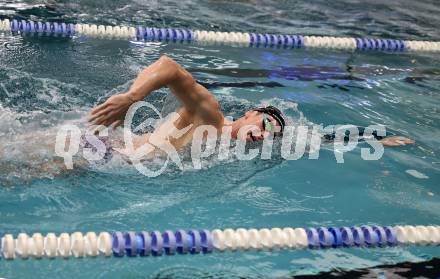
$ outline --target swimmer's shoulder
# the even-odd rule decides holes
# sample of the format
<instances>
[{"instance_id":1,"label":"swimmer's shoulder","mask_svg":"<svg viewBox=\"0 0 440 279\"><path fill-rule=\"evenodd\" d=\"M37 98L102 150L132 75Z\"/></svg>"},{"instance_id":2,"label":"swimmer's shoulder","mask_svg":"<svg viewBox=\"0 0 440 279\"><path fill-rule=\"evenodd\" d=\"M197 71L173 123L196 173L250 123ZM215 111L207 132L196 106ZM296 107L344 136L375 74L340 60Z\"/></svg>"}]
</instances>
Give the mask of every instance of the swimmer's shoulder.
<instances>
[{"instance_id":1,"label":"swimmer's shoulder","mask_svg":"<svg viewBox=\"0 0 440 279\"><path fill-rule=\"evenodd\" d=\"M212 125L218 128L219 127L223 126L224 118L223 114L221 110L221 107L218 101L213 94L211 94L205 98L200 104L197 115L200 117L204 125Z\"/></svg>"}]
</instances>

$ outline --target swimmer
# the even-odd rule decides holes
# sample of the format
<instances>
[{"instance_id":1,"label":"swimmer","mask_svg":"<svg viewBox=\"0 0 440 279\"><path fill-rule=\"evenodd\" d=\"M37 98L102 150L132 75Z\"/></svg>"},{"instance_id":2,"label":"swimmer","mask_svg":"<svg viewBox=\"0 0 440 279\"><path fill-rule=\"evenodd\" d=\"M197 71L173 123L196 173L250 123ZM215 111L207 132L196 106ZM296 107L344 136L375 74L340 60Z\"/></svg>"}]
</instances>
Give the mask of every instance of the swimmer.
<instances>
[{"instance_id":1,"label":"swimmer","mask_svg":"<svg viewBox=\"0 0 440 279\"><path fill-rule=\"evenodd\" d=\"M175 138L168 134L169 130L157 128L153 133L138 137L134 142L134 147L137 148L148 142L152 134L159 134L160 138L169 139L171 144L177 149L186 145L192 141L192 137L196 128L202 125L212 125L220 135L224 126L231 126L231 138L244 140L251 142L261 141L272 133L281 134L286 124L283 114L278 108L271 106L252 109L246 112L242 117L232 121L225 118L218 102L213 94L195 80L189 72L173 60L166 56L162 56L159 60L149 66L142 71L127 92L113 96L103 103L92 110L89 117L89 122L94 125L110 126L115 129L124 122L125 115L132 104L142 100L154 91L167 86L183 106L178 112L180 117L173 123L177 129L181 130L192 125L182 136ZM414 143L413 140L402 137L374 137L385 146L397 146ZM257 126L260 130L259 134L250 132L239 137L241 128L247 125ZM323 135L328 142L332 135ZM163 123L166 125L171 123Z\"/></svg>"},{"instance_id":2,"label":"swimmer","mask_svg":"<svg viewBox=\"0 0 440 279\"><path fill-rule=\"evenodd\" d=\"M279 135L283 133L286 123L284 116L278 108L272 106L255 108L248 111L240 118L232 121L225 118L218 102L213 94L195 80L190 73L170 58L163 56L157 61L143 70L126 93L114 95L102 104L94 108L89 115L90 124L110 126L116 128L123 123L127 112L132 104L145 98L155 90L167 86L183 106L177 112L179 117L171 123L164 122L151 133L141 135L131 134L135 151L146 143L150 143L151 137L162 138L173 146L175 150L183 147L191 143L194 132L200 125L212 125L220 135L224 126L229 126L231 133L231 138L244 140L248 142L256 142L261 141L271 134ZM55 154L56 126L48 130L36 131L30 133L20 134L7 144L0 144L0 174L7 174L7 177L32 179L40 177L53 177L64 173L67 169L62 158ZM117 151L129 164L133 154L124 153L125 143L123 137L111 137L97 136L91 142L84 136L80 135L80 148L92 148L97 146L95 141L100 141L105 147L101 162L107 163ZM411 139L393 136L380 137L373 133L373 137L385 146L398 146L415 143ZM76 157L74 163L75 168L87 166L91 163L81 156ZM259 133L252 134L252 132L240 134L239 130L246 125L251 125L259 129ZM179 130L189 127L180 137L175 138L170 134L170 124ZM322 143L330 143L335 141L336 134L323 134ZM359 140L368 139L364 137L361 131ZM150 152L148 157L154 156L155 152ZM149 159L141 154L140 159Z\"/></svg>"}]
</instances>

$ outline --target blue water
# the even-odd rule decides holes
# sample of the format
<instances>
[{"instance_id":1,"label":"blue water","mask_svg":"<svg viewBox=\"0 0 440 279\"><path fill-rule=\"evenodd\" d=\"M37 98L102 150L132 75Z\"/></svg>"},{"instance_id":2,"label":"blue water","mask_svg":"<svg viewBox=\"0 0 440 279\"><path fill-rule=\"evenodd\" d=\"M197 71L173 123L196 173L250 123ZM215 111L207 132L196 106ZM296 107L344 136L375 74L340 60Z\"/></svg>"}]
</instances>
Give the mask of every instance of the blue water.
<instances>
[{"instance_id":1,"label":"blue water","mask_svg":"<svg viewBox=\"0 0 440 279\"><path fill-rule=\"evenodd\" d=\"M205 228L343 226L367 224L440 224L440 195L439 118L440 60L437 54L404 54L307 50L287 51L157 43L144 47L135 47L124 41L23 37L4 34L0 36L0 146L9 152L0 159L0 232L14 233L134 230L159 230L183 228ZM86 167L58 175L39 169L37 163L51 154L34 138L72 121L81 122L91 108L111 95L126 90L138 72L165 53L190 70L198 80L209 84L214 82L235 83L232 87L212 87L212 91L228 115L237 116L246 108L264 103L277 104L292 120L318 124L352 124L362 126L381 123L393 132L417 140L415 145L387 149L379 161L361 160L360 147L344 155L345 164L337 164L332 148L321 149L319 160L286 161L282 159L220 162L214 159L204 161L204 169L179 171L172 164L166 173L156 178L147 178L133 170L115 165L104 167ZM440 40L440 9L436 1L398 1L380 3L375 1L304 2L288 1L204 1L200 3L185 1L0 1L0 18L20 18L95 23L184 27L230 31L234 30L328 35L373 36L410 39ZM350 269L404 261L420 261L440 255L437 247L393 247L381 249L357 249L219 253L204 255L149 258L0 261L0 277L12 278L35 277L93 278L184 277L272 277L315 273L332 269ZM163 88L147 99L160 107L168 91ZM275 87L262 86L239 87L243 82L278 83ZM185 167L192 163L185 157Z\"/></svg>"}]
</instances>

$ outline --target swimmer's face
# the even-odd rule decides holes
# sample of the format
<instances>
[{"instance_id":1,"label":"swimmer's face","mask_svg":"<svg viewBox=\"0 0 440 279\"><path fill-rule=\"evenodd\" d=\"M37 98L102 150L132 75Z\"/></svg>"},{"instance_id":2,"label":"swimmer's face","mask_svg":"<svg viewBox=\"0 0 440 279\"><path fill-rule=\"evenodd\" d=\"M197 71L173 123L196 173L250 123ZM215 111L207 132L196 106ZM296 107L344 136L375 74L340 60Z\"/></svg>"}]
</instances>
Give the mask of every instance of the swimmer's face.
<instances>
[{"instance_id":1,"label":"swimmer's face","mask_svg":"<svg viewBox=\"0 0 440 279\"><path fill-rule=\"evenodd\" d=\"M255 111L247 111L243 117L239 119L240 126L239 129L244 128L248 128L243 126L250 126L246 134L242 134L240 139L248 142L252 142L261 141L270 135L270 133L275 131L276 128L280 128L278 123L271 115L265 114L261 112ZM252 129L249 129L251 125ZM264 124L262 123L264 119ZM237 136L240 137L240 135Z\"/></svg>"}]
</instances>

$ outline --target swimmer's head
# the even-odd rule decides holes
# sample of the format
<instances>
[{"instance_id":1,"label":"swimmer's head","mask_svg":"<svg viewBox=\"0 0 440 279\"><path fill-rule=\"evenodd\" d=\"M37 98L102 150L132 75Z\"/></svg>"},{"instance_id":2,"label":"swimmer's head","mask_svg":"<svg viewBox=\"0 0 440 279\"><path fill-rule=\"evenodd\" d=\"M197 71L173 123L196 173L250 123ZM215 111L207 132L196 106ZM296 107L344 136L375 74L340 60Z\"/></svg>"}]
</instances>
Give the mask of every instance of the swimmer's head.
<instances>
[{"instance_id":1,"label":"swimmer's head","mask_svg":"<svg viewBox=\"0 0 440 279\"><path fill-rule=\"evenodd\" d=\"M281 135L284 129L285 125L285 120L283 115L281 111L277 108L273 106L269 106L265 107L261 107L255 108L246 112L242 117L234 121L233 130L233 137L252 142L256 141L260 141L267 137L272 133L276 136ZM241 128L245 129L246 133L240 132ZM253 127L253 133L251 128L249 127Z\"/></svg>"}]
</instances>

